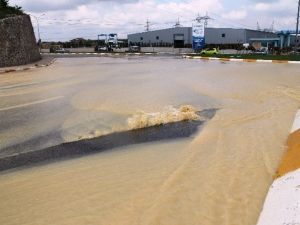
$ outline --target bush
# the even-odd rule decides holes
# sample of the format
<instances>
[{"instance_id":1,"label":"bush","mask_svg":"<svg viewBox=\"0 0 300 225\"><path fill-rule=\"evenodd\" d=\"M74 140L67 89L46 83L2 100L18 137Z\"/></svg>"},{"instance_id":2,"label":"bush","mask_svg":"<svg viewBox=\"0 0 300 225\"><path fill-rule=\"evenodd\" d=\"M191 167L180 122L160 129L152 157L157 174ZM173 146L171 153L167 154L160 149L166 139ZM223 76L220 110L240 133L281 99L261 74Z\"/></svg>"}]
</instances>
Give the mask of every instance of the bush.
<instances>
[{"instance_id":1,"label":"bush","mask_svg":"<svg viewBox=\"0 0 300 225\"><path fill-rule=\"evenodd\" d=\"M14 6L9 6L9 0L0 0L0 19L1 19L17 15L23 15L24 13L21 7L17 6L18 5Z\"/></svg>"}]
</instances>

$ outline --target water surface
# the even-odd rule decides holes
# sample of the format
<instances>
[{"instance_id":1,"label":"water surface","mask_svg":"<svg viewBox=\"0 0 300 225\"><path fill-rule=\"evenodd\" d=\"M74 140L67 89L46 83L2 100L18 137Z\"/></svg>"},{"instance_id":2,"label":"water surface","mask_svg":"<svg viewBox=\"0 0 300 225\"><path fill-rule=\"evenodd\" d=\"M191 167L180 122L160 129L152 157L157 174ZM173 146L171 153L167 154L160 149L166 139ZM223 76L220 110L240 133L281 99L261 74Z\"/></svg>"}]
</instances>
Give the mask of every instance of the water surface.
<instances>
[{"instance_id":1,"label":"water surface","mask_svg":"<svg viewBox=\"0 0 300 225\"><path fill-rule=\"evenodd\" d=\"M0 137L2 152L11 153L18 144L30 148L41 148L64 142L99 136L106 133L129 129L128 119L141 113L152 114L162 113L168 107L178 108L183 105L191 105L198 110L213 108L219 108L214 118L208 122L204 128L192 137L186 139L134 145L86 157L20 170L0 173L0 224L39 224L105 224L152 225L164 224L215 225L219 224L232 225L254 225L260 212L265 195L285 148L285 142L295 114L300 102L300 80L298 65L211 62L173 58L149 57L133 57L131 58L90 58L60 59L50 68L0 76L0 108L9 108L60 96L61 98L44 103L8 110L0 111L1 120ZM31 143L32 138L48 136L46 143Z\"/></svg>"}]
</instances>

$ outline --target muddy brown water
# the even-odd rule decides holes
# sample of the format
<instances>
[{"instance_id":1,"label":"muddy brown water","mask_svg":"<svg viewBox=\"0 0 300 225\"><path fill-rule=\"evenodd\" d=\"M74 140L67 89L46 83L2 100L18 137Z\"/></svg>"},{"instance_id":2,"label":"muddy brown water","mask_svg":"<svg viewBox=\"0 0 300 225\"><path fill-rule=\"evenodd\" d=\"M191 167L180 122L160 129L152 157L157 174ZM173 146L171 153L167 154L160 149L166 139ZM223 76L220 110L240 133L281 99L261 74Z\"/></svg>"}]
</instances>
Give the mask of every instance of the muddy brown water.
<instances>
[{"instance_id":1,"label":"muddy brown water","mask_svg":"<svg viewBox=\"0 0 300 225\"><path fill-rule=\"evenodd\" d=\"M190 138L132 145L85 157L19 170L6 171L0 174L0 224L12 225L75 224L111 224L150 225L167 224L214 225L218 224L233 225L255 225L261 209L265 195L280 161L296 110L300 105L300 74L298 65L213 62L155 57L131 57L129 58L90 58L60 59L50 68L0 75L0 114L1 118L0 139L2 154L9 154L13 152L12 146L24 143L24 149L47 147L65 142L100 136L109 133L132 128L132 118L146 119L146 125L173 113L177 115L171 118L181 118L176 110L181 106L190 105L198 111L205 109L218 108L215 117L200 131ZM30 143L34 138L52 133L46 143Z\"/></svg>"}]
</instances>

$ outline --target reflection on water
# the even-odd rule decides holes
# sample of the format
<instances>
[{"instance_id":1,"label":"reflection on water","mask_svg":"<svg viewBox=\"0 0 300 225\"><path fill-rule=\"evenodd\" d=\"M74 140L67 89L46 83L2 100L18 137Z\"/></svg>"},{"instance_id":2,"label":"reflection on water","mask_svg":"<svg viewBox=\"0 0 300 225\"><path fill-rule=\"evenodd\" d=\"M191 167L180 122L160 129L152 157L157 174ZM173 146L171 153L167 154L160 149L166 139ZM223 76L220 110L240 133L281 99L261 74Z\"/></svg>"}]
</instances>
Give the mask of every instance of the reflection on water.
<instances>
[{"instance_id":1,"label":"reflection on water","mask_svg":"<svg viewBox=\"0 0 300 225\"><path fill-rule=\"evenodd\" d=\"M59 128L49 125L41 126L41 130L58 129L64 140L76 140L80 137L95 132L103 133L128 128L128 118L137 119L145 119L145 124L153 124L160 115L152 112L163 112L166 106L172 105L177 109L182 105L193 105L196 111L209 108L220 108L215 117L194 137L183 140L143 144L124 148L120 151L112 151L78 159L17 171L5 172L0 175L0 224L108 224L149 225L168 224L214 225L218 224L233 225L254 225L257 219L267 190L284 149L284 145L296 110L300 102L300 80L297 65L248 64L192 61L167 58L134 58L129 62L125 59L95 58L91 59L60 59L53 67L33 72L23 72L14 82L11 77L0 78L8 86L15 82L45 82L33 89L24 87L12 90L6 89L0 94L7 96L15 96L19 94L25 98L33 98L37 93L65 95L65 105L49 105L58 111L69 112L52 120ZM37 129L28 129L26 133L21 125L14 126L15 134L25 133L23 139L35 137ZM12 138L8 129L1 132L7 145L18 142L17 138ZM39 125L44 120L36 118L32 123ZM143 126L144 122L135 124L132 128ZM194 110L182 110L192 115ZM12 101L21 101L11 97Z\"/></svg>"}]
</instances>

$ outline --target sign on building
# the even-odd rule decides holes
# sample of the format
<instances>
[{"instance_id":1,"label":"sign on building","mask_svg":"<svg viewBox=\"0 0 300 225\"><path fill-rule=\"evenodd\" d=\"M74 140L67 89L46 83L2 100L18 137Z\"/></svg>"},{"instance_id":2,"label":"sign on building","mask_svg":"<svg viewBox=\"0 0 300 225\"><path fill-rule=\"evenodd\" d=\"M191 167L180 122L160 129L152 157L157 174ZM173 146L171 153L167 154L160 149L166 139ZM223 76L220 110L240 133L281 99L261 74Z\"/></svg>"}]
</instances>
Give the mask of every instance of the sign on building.
<instances>
[{"instance_id":1,"label":"sign on building","mask_svg":"<svg viewBox=\"0 0 300 225\"><path fill-rule=\"evenodd\" d=\"M204 23L205 22L201 21L194 24L193 23L192 31L193 45L193 49L197 51L198 50L202 50L204 48L205 42L205 28Z\"/></svg>"}]
</instances>

